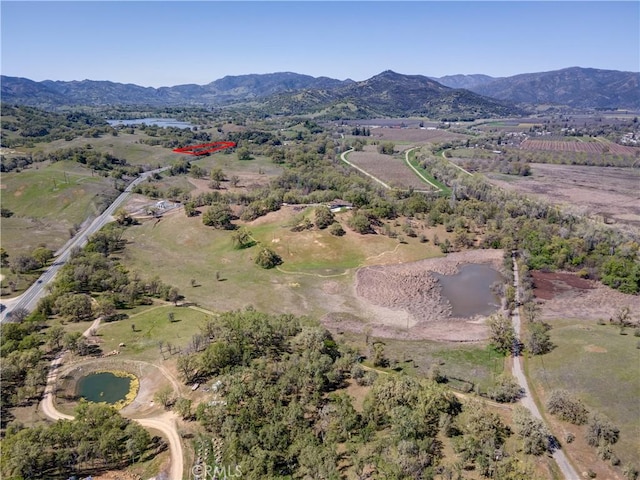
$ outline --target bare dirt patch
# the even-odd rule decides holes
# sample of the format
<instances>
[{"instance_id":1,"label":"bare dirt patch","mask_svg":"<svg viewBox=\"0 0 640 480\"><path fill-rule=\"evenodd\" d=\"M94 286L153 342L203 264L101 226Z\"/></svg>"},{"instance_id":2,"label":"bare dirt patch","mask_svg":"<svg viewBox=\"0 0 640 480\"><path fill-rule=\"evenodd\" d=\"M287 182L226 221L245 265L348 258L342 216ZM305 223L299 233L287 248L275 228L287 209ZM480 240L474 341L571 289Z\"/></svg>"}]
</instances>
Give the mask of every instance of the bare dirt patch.
<instances>
[{"instance_id":1,"label":"bare dirt patch","mask_svg":"<svg viewBox=\"0 0 640 480\"><path fill-rule=\"evenodd\" d=\"M533 292L536 297L540 299L550 300L559 295L572 290L586 290L595 288L594 283L570 273L550 273L538 271L532 271L532 275L534 282L534 287Z\"/></svg>"},{"instance_id":2,"label":"bare dirt patch","mask_svg":"<svg viewBox=\"0 0 640 480\"><path fill-rule=\"evenodd\" d=\"M585 351L593 353L606 353L608 350L605 348L595 345L588 345L584 347Z\"/></svg>"},{"instance_id":3,"label":"bare dirt patch","mask_svg":"<svg viewBox=\"0 0 640 480\"><path fill-rule=\"evenodd\" d=\"M359 333L369 330L376 337L411 339L426 339L461 342L480 341L487 338L488 333L482 316L471 318L455 318L451 316L451 307L441 294L439 284L432 273L449 274L456 273L460 265L471 263L488 263L498 270L502 268L503 251L499 250L475 250L454 253L442 258L428 259L415 262L392 265L378 265L361 268L357 271L354 286L354 295L361 305L363 312L368 312L369 322L365 323L350 315L337 313L325 315L323 322L327 327L343 331L347 330Z\"/></svg>"},{"instance_id":4,"label":"bare dirt patch","mask_svg":"<svg viewBox=\"0 0 640 480\"><path fill-rule=\"evenodd\" d=\"M532 275L534 279L534 295L542 304L542 315L544 319L565 318L576 318L584 320L603 320L607 321L615 316L616 312L622 307L629 306L632 313L632 318L636 319L640 310L640 296L625 294L592 280L585 280L570 272L546 273L534 271Z\"/></svg>"}]
</instances>

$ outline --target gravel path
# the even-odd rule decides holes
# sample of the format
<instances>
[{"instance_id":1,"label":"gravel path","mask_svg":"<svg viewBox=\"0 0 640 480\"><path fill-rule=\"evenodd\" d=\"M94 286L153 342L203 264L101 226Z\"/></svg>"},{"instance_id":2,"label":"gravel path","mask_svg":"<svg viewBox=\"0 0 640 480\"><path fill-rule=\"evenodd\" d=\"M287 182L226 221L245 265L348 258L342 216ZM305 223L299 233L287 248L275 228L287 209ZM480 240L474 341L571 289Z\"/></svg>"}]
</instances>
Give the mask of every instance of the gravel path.
<instances>
[{"instance_id":1,"label":"gravel path","mask_svg":"<svg viewBox=\"0 0 640 480\"><path fill-rule=\"evenodd\" d=\"M530 393L527 381L522 364L522 357L516 354L512 359L512 372L521 387L524 391L524 395L520 400L521 404L530 411L533 416L545 422ZM562 450L558 448L553 451L553 457L566 480L579 480L580 477L571 464ZM512 317L513 326L517 337L520 338L521 324L519 308L515 308ZM516 304L519 305L519 279L517 262L514 257L514 285L516 293Z\"/></svg>"}]
</instances>

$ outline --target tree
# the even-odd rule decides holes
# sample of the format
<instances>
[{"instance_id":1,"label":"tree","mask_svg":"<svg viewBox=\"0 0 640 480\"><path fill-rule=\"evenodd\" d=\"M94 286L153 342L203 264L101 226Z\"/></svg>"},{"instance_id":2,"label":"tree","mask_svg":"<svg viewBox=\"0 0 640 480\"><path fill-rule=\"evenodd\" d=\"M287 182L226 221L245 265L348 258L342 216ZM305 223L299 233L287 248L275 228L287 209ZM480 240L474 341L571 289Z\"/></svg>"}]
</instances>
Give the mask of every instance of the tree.
<instances>
[{"instance_id":1,"label":"tree","mask_svg":"<svg viewBox=\"0 0 640 480\"><path fill-rule=\"evenodd\" d=\"M275 252L267 247L262 247L255 260L255 263L263 268L268 269L276 267L278 265L282 264L282 260L280 256Z\"/></svg>"},{"instance_id":2,"label":"tree","mask_svg":"<svg viewBox=\"0 0 640 480\"><path fill-rule=\"evenodd\" d=\"M548 331L547 325L542 323L531 323L529 326L526 338L526 347L533 355L541 355L549 352L553 347Z\"/></svg>"},{"instance_id":3,"label":"tree","mask_svg":"<svg viewBox=\"0 0 640 480\"><path fill-rule=\"evenodd\" d=\"M56 350L60 348L65 334L64 328L59 325L54 325L47 330L46 335L47 343L52 350Z\"/></svg>"},{"instance_id":4,"label":"tree","mask_svg":"<svg viewBox=\"0 0 640 480\"><path fill-rule=\"evenodd\" d=\"M167 409L173 404L174 400L174 393L171 387L165 386L156 392L154 396L154 401L161 405L166 409Z\"/></svg>"},{"instance_id":5,"label":"tree","mask_svg":"<svg viewBox=\"0 0 640 480\"><path fill-rule=\"evenodd\" d=\"M591 415L585 436L588 444L595 447L603 445L611 445L617 443L619 436L619 428L614 425L608 420L602 416L597 414Z\"/></svg>"},{"instance_id":6,"label":"tree","mask_svg":"<svg viewBox=\"0 0 640 480\"><path fill-rule=\"evenodd\" d=\"M242 227L237 230L233 232L231 236L234 248L237 249L241 249L248 248L256 244L252 237L250 232L244 227Z\"/></svg>"},{"instance_id":7,"label":"tree","mask_svg":"<svg viewBox=\"0 0 640 480\"><path fill-rule=\"evenodd\" d=\"M567 421L576 425L583 425L587 420L588 412L583 403L565 390L553 390L549 396L546 403L546 407L549 413L556 416L562 420Z\"/></svg>"},{"instance_id":8,"label":"tree","mask_svg":"<svg viewBox=\"0 0 640 480\"><path fill-rule=\"evenodd\" d=\"M511 351L516 340L515 332L511 320L502 314L493 314L487 321L490 331L490 336L491 342L499 352L506 354Z\"/></svg>"},{"instance_id":9,"label":"tree","mask_svg":"<svg viewBox=\"0 0 640 480\"><path fill-rule=\"evenodd\" d=\"M335 218L334 214L328 207L323 205L315 209L315 223L316 227L320 229L324 229L330 226L334 222Z\"/></svg>"},{"instance_id":10,"label":"tree","mask_svg":"<svg viewBox=\"0 0 640 480\"><path fill-rule=\"evenodd\" d=\"M392 142L382 142L377 146L378 153L389 155L393 155L395 148L395 144Z\"/></svg>"},{"instance_id":11,"label":"tree","mask_svg":"<svg viewBox=\"0 0 640 480\"><path fill-rule=\"evenodd\" d=\"M237 149L238 160L251 160L252 158L251 154L248 148L246 147L241 147Z\"/></svg>"},{"instance_id":12,"label":"tree","mask_svg":"<svg viewBox=\"0 0 640 480\"><path fill-rule=\"evenodd\" d=\"M374 367L389 367L389 361L386 357L384 351L384 343L380 342L375 342L373 345L373 363Z\"/></svg>"},{"instance_id":13,"label":"tree","mask_svg":"<svg viewBox=\"0 0 640 480\"><path fill-rule=\"evenodd\" d=\"M329 228L329 232L331 235L338 236L342 236L346 233L339 222L334 222Z\"/></svg>"},{"instance_id":14,"label":"tree","mask_svg":"<svg viewBox=\"0 0 640 480\"><path fill-rule=\"evenodd\" d=\"M119 225L130 225L133 221L133 220L129 213L125 209L121 207L114 213L114 217Z\"/></svg>"},{"instance_id":15,"label":"tree","mask_svg":"<svg viewBox=\"0 0 640 480\"><path fill-rule=\"evenodd\" d=\"M15 257L11 263L11 270L18 273L26 273L40 268L39 262L33 257L29 255L19 255Z\"/></svg>"},{"instance_id":16,"label":"tree","mask_svg":"<svg viewBox=\"0 0 640 480\"><path fill-rule=\"evenodd\" d=\"M216 202L207 209L203 215L203 223L208 226L211 226L218 229L231 229L232 225L231 221L232 217L231 209L227 203Z\"/></svg>"},{"instance_id":17,"label":"tree","mask_svg":"<svg viewBox=\"0 0 640 480\"><path fill-rule=\"evenodd\" d=\"M177 365L177 369L181 374L184 380L187 384L192 382L197 372L197 360L195 356L191 355L182 355L178 357Z\"/></svg>"},{"instance_id":18,"label":"tree","mask_svg":"<svg viewBox=\"0 0 640 480\"><path fill-rule=\"evenodd\" d=\"M91 298L88 294L74 293L69 293L58 297L55 302L55 306L59 314L68 317L72 322L77 322L90 319L93 315Z\"/></svg>"},{"instance_id":19,"label":"tree","mask_svg":"<svg viewBox=\"0 0 640 480\"><path fill-rule=\"evenodd\" d=\"M355 212L348 221L348 226L358 233L365 234L372 233L373 231L371 220L368 215L362 212Z\"/></svg>"},{"instance_id":20,"label":"tree","mask_svg":"<svg viewBox=\"0 0 640 480\"><path fill-rule=\"evenodd\" d=\"M549 439L551 435L547 428L541 420L533 417L528 409L517 404L513 411L514 431L523 441L523 449L526 454L541 455L549 449Z\"/></svg>"},{"instance_id":21,"label":"tree","mask_svg":"<svg viewBox=\"0 0 640 480\"><path fill-rule=\"evenodd\" d=\"M171 287L168 291L166 296L166 300L171 302L175 305L177 305L177 303L182 297L182 296L179 292L179 290L175 287Z\"/></svg>"},{"instance_id":22,"label":"tree","mask_svg":"<svg viewBox=\"0 0 640 480\"><path fill-rule=\"evenodd\" d=\"M225 181L226 177L222 170L223 169L217 168L213 169L212 170L210 176L211 180L219 182Z\"/></svg>"},{"instance_id":23,"label":"tree","mask_svg":"<svg viewBox=\"0 0 640 480\"><path fill-rule=\"evenodd\" d=\"M191 400L183 397L179 397L175 402L174 406L174 410L185 420L191 418L192 412L191 413L192 404Z\"/></svg>"},{"instance_id":24,"label":"tree","mask_svg":"<svg viewBox=\"0 0 640 480\"><path fill-rule=\"evenodd\" d=\"M52 259L55 253L50 249L42 246L35 249L34 250L31 255L39 264L42 267L46 265L48 261Z\"/></svg>"},{"instance_id":25,"label":"tree","mask_svg":"<svg viewBox=\"0 0 640 480\"><path fill-rule=\"evenodd\" d=\"M523 390L513 377L507 374L503 374L498 377L497 385L492 388L489 392L489 397L498 402L505 403L509 403L517 401L523 393Z\"/></svg>"}]
</instances>

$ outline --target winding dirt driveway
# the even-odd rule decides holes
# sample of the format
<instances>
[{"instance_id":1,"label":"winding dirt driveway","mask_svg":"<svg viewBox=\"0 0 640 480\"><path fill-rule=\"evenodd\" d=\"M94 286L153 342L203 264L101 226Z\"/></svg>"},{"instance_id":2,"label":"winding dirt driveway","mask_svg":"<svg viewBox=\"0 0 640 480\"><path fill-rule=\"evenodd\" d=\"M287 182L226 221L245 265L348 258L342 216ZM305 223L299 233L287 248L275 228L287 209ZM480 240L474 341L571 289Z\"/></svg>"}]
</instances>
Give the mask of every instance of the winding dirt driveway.
<instances>
[{"instance_id":1,"label":"winding dirt driveway","mask_svg":"<svg viewBox=\"0 0 640 480\"><path fill-rule=\"evenodd\" d=\"M168 474L170 480L183 480L184 463L182 443L176 427L177 416L172 412L165 412L157 416L146 418L131 418L146 428L151 428L160 432L168 440L170 452L170 468ZM61 412L56 409L54 402L56 380L66 352L62 352L55 357L51 364L43 397L40 406L42 413L51 420L55 421L64 419L72 420L73 416ZM180 384L163 367L152 365L158 368L171 383L176 393L180 393ZM89 336L91 331L98 328L100 321L98 317L84 333L85 338Z\"/></svg>"}]
</instances>

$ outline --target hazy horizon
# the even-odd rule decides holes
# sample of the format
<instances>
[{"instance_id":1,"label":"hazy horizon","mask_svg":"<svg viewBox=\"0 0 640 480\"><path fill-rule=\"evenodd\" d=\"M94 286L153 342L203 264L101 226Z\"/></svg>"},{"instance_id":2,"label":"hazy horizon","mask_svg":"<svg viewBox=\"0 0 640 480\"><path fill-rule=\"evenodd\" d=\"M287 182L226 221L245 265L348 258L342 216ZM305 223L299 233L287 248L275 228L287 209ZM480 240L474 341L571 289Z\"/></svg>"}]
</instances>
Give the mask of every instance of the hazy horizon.
<instances>
[{"instance_id":1,"label":"hazy horizon","mask_svg":"<svg viewBox=\"0 0 640 480\"><path fill-rule=\"evenodd\" d=\"M2 74L40 81L104 80L154 87L207 83L228 76L285 72L362 81L386 70L435 77L459 74L481 74L500 77L578 67L640 72L640 3L627 1L609 2L576 1L566 2L459 2L90 2L40 2L4 0L0 5L2 16Z\"/></svg>"}]
</instances>

